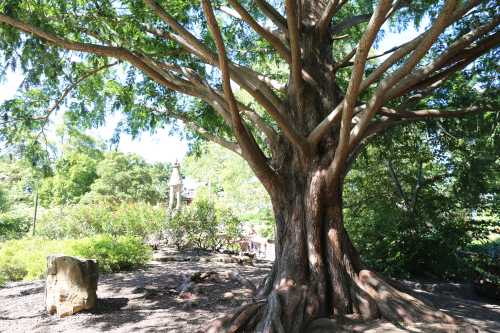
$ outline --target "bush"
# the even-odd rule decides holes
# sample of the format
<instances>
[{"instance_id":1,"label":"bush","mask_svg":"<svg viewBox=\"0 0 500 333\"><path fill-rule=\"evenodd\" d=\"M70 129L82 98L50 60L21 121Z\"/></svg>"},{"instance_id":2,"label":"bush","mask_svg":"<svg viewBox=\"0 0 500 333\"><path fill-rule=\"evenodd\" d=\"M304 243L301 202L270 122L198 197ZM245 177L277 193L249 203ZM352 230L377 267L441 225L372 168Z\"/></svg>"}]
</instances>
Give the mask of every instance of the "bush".
<instances>
[{"instance_id":1,"label":"bush","mask_svg":"<svg viewBox=\"0 0 500 333\"><path fill-rule=\"evenodd\" d=\"M0 187L0 213L2 213L6 212L9 208L9 203L8 194L6 190L1 186Z\"/></svg>"},{"instance_id":2,"label":"bush","mask_svg":"<svg viewBox=\"0 0 500 333\"><path fill-rule=\"evenodd\" d=\"M29 229L31 220L29 216L25 215L28 208L23 205L14 205L9 199L9 195L3 186L0 186L0 242L4 240L19 238L23 236Z\"/></svg>"},{"instance_id":3,"label":"bush","mask_svg":"<svg viewBox=\"0 0 500 333\"><path fill-rule=\"evenodd\" d=\"M164 209L144 203L123 203L115 205L103 202L88 205L80 204L63 207L58 207L46 211L41 217L38 223L37 231L37 235L52 239L69 238L77 238L86 237L98 234L108 234L114 236L124 235L137 236L144 238L149 235L160 232L164 227L166 218Z\"/></svg>"},{"instance_id":4,"label":"bush","mask_svg":"<svg viewBox=\"0 0 500 333\"><path fill-rule=\"evenodd\" d=\"M476 220L472 220L463 214L444 212L430 216L424 209L419 215L410 217L393 207L388 207L381 204L380 209L365 212L362 218L349 218L349 211L347 211L346 229L358 249L365 263L376 270L392 276L403 277L420 277L436 279L464 280L472 277L473 272L470 268L469 258L463 255L463 251L475 239L482 239L490 232L489 224Z\"/></svg>"},{"instance_id":5,"label":"bush","mask_svg":"<svg viewBox=\"0 0 500 333\"><path fill-rule=\"evenodd\" d=\"M77 241L74 249L78 256L89 258L97 258L99 265L99 269L104 272L112 272L124 270L129 270L147 263L151 258L152 251L149 246L145 245L140 238L131 236L121 236L114 238L108 235L100 235L92 238L88 238Z\"/></svg>"},{"instance_id":6,"label":"bush","mask_svg":"<svg viewBox=\"0 0 500 333\"><path fill-rule=\"evenodd\" d=\"M108 235L98 235L93 237L76 240L72 239L60 240L50 240L38 238L30 238L19 240L11 240L4 243L0 249L0 281L8 281L31 280L43 278L46 270L46 256L53 254L62 254L97 259L100 272L111 272L130 269L144 265L151 257L151 250L140 238L129 236L112 237Z\"/></svg>"},{"instance_id":7,"label":"bush","mask_svg":"<svg viewBox=\"0 0 500 333\"><path fill-rule=\"evenodd\" d=\"M16 239L21 237L29 230L30 226L31 220L29 216L24 216L15 212L9 212L7 213L0 214L0 241L5 240L12 239Z\"/></svg>"},{"instance_id":8,"label":"bush","mask_svg":"<svg viewBox=\"0 0 500 333\"><path fill-rule=\"evenodd\" d=\"M42 278L45 272L46 266L46 256L50 254L61 253L71 255L75 254L71 246L71 241L54 241L38 239L33 239L11 240L4 243L0 251L0 276L7 281L30 280Z\"/></svg>"},{"instance_id":9,"label":"bush","mask_svg":"<svg viewBox=\"0 0 500 333\"><path fill-rule=\"evenodd\" d=\"M195 201L189 206L185 207L170 218L167 224L167 228L171 240L178 249L189 247L211 250L218 250L224 247L230 247L240 235L240 222L232 213L229 209L216 208L214 204L205 199Z\"/></svg>"}]
</instances>

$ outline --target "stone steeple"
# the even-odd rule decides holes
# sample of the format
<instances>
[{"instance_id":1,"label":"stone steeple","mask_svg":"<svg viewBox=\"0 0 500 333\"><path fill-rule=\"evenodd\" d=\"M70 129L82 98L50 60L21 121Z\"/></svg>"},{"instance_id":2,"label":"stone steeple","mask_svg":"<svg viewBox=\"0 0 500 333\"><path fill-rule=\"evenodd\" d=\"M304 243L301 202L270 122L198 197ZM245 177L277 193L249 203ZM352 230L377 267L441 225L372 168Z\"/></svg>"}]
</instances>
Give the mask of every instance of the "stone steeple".
<instances>
[{"instance_id":1,"label":"stone steeple","mask_svg":"<svg viewBox=\"0 0 500 333\"><path fill-rule=\"evenodd\" d=\"M170 190L169 201L169 211L175 210L179 210L181 207L181 201L182 183L182 179L180 171L180 165L177 160L174 164L172 172L169 183ZM174 207L174 198L176 203Z\"/></svg>"}]
</instances>

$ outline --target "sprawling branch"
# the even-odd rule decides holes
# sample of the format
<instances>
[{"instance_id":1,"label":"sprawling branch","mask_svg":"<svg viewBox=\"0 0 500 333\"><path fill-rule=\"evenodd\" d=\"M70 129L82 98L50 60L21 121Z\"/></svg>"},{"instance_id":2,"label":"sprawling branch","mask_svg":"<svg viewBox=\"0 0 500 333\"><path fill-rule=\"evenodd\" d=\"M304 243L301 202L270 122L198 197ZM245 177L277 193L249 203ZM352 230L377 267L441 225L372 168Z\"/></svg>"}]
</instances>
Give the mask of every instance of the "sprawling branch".
<instances>
[{"instance_id":1,"label":"sprawling branch","mask_svg":"<svg viewBox=\"0 0 500 333\"><path fill-rule=\"evenodd\" d=\"M281 112L282 102L274 93L271 88L267 85L267 81L259 78L259 74L248 68L236 65L227 60L228 66L232 79L244 89L273 116ZM164 33L168 38L174 40L191 53L198 57L203 61L214 66L218 67L220 63L218 55L209 49L190 32L181 25L158 4L153 0L144 0L145 3L168 25L177 33ZM281 125L287 126L285 121L280 121Z\"/></svg>"},{"instance_id":2,"label":"sprawling branch","mask_svg":"<svg viewBox=\"0 0 500 333\"><path fill-rule=\"evenodd\" d=\"M428 42L434 39L437 30L442 31L448 26L461 18L469 11L480 3L480 0L470 0L460 6L451 13L448 9L444 14L440 16L440 25L437 27L437 22L428 30L411 41L390 50L386 53L394 52L373 71L361 84L359 88L358 95L372 84L380 79L387 71L391 67L406 56L412 53L413 59L408 60L396 73L399 78L410 71L430 46ZM480 54L478 49L472 55L472 50L467 53L467 58L462 54L463 59L452 66L431 77L425 79L414 86L397 94L400 96L411 90L426 88L438 85L448 78L453 72L463 69L466 65L476 59ZM329 129L340 120L339 116L342 112L343 108L344 100L335 107L328 116L323 119L309 135L308 140L313 145L317 144ZM389 79L386 80L383 87L379 85L380 90L379 94L384 96L387 89L392 88L397 81L396 76L392 76L392 85L387 83ZM347 65L353 65L349 61L352 57L354 50L338 63L334 68L334 70ZM375 107L371 112L366 112L366 118L371 118L376 111ZM381 105L386 98L378 99L378 104ZM398 6L398 2L392 6L391 12ZM420 52L414 51L418 47L420 47ZM365 121L362 126L366 126L367 122Z\"/></svg>"},{"instance_id":3,"label":"sprawling branch","mask_svg":"<svg viewBox=\"0 0 500 333\"><path fill-rule=\"evenodd\" d=\"M33 120L43 120L47 121L51 114L58 109L70 92L74 89L81 83L90 77L94 75L99 72L114 66L118 64L118 61L113 63L107 64L96 68L86 73L80 77L75 81L66 87L63 92L50 108L46 111L45 115L33 118Z\"/></svg>"},{"instance_id":4,"label":"sprawling branch","mask_svg":"<svg viewBox=\"0 0 500 333\"><path fill-rule=\"evenodd\" d=\"M355 86L352 86L350 95L351 101L347 101L352 105L357 97L366 87L358 84L363 76L366 60L373 58L368 58L368 52L376 35L380 29L380 27L394 12L399 5L400 1L397 1L393 4L386 2L380 3L376 10L380 11L381 5L384 4L383 14L375 12L364 35L360 41L358 46L352 50L349 54L333 67L333 72L347 65L354 65L350 83L353 82L353 74L356 74L356 81ZM334 124L340 120L340 114L343 113L343 109L347 100L344 98L334 109L330 114L321 121L308 136L308 140L312 145L316 145L320 141L323 136ZM357 57L357 62L350 63L350 59L354 56ZM344 115L347 119L353 116L349 112ZM377 22L372 21L375 16L377 13ZM387 51L387 53L397 50L397 48ZM346 119L345 124L351 121ZM354 88L356 88L355 94L353 94ZM362 44L365 44L361 50ZM367 42L370 42L368 46ZM333 0L330 4L334 2Z\"/></svg>"},{"instance_id":5,"label":"sprawling branch","mask_svg":"<svg viewBox=\"0 0 500 333\"><path fill-rule=\"evenodd\" d=\"M325 36L331 21L333 17L347 1L348 0L330 0L330 1L324 11L317 24L317 28L319 33L321 37Z\"/></svg>"},{"instance_id":6,"label":"sprawling branch","mask_svg":"<svg viewBox=\"0 0 500 333\"><path fill-rule=\"evenodd\" d=\"M485 112L500 112L500 110L486 108L482 108L475 106L471 106L463 109L449 110L428 109L424 110L408 111L403 113L392 110L385 108L383 110L383 119L379 121L370 124L364 134L362 140L372 137L396 126L424 120L444 118L455 118L476 115Z\"/></svg>"},{"instance_id":7,"label":"sprawling branch","mask_svg":"<svg viewBox=\"0 0 500 333\"><path fill-rule=\"evenodd\" d=\"M387 162L389 173L398 193L398 194L402 199L403 200L406 207L410 206L409 205L409 201L403 189L398 177L391 160L388 160Z\"/></svg>"},{"instance_id":8,"label":"sprawling branch","mask_svg":"<svg viewBox=\"0 0 500 333\"><path fill-rule=\"evenodd\" d=\"M467 49L463 49L464 45L472 42L472 38L480 38L479 34L483 34L495 28L500 21L499 17L489 24L484 25L461 38L451 45L449 49L434 61L426 66L413 73L403 80L402 80L387 93L387 99L401 96L414 89L420 87L424 87L426 83L431 84L444 77L448 77L455 72L463 68L483 54L489 51L500 44L500 32L497 32L485 38L472 47ZM447 68L436 74L433 73L445 67Z\"/></svg>"},{"instance_id":9,"label":"sprawling branch","mask_svg":"<svg viewBox=\"0 0 500 333\"><path fill-rule=\"evenodd\" d=\"M255 100L267 111L282 130L285 137L302 150L306 150L305 140L297 133L289 121L285 116L285 111L281 101L268 86L265 80L260 79L258 75L251 69L236 65L230 62L226 59L227 66L232 79L250 93ZM188 31L180 25L153 0L144 0L149 7L167 24L180 35L168 34L170 37L206 62L211 64L220 68L221 63L218 55L212 52Z\"/></svg>"},{"instance_id":10,"label":"sprawling branch","mask_svg":"<svg viewBox=\"0 0 500 333\"><path fill-rule=\"evenodd\" d=\"M362 137L364 132L368 126L371 119L384 103L387 91L412 70L424 56L447 26L448 26L450 17L455 11L457 4L457 0L447 0L439 15L432 26L422 39L405 63L397 70L392 74L383 80L378 86L368 105L367 111L363 115L361 119L353 129L350 138L349 146L355 145Z\"/></svg>"},{"instance_id":11,"label":"sprawling branch","mask_svg":"<svg viewBox=\"0 0 500 333\"><path fill-rule=\"evenodd\" d=\"M237 0L227 0L231 5L238 13L241 17L241 19L247 23L250 27L262 37L268 41L278 52L290 65L291 62L291 56L289 51L286 46L282 43L280 39L271 32L266 29L259 24L248 12Z\"/></svg>"},{"instance_id":12,"label":"sprawling branch","mask_svg":"<svg viewBox=\"0 0 500 333\"><path fill-rule=\"evenodd\" d=\"M357 25L361 23L369 21L372 15L372 13L368 14L358 15L350 17L349 17L338 23L333 26L331 33L335 35L336 34L340 33L345 30Z\"/></svg>"},{"instance_id":13,"label":"sprawling branch","mask_svg":"<svg viewBox=\"0 0 500 333\"><path fill-rule=\"evenodd\" d=\"M292 80L298 101L298 106L300 110L303 107L302 102L302 71L300 37L299 18L297 14L297 2L294 0L285 0L285 4L287 15L287 23L289 34L291 54L291 72Z\"/></svg>"},{"instance_id":14,"label":"sprawling branch","mask_svg":"<svg viewBox=\"0 0 500 333\"><path fill-rule=\"evenodd\" d=\"M381 78L387 71L391 67L404 57L414 50L419 45L423 39L428 37L432 33L429 29L412 40L402 45L370 74L363 82L360 89L362 91ZM457 20L480 2L479 0L471 0L461 6L446 18L445 28Z\"/></svg>"},{"instance_id":15,"label":"sprawling branch","mask_svg":"<svg viewBox=\"0 0 500 333\"><path fill-rule=\"evenodd\" d=\"M380 114L388 118L393 119L413 119L418 120L423 119L438 118L442 118L459 117L482 112L495 112L496 110L489 108L484 108L477 106L469 106L471 107L456 109L441 110L437 109L426 109L411 111L398 111L391 109L387 108L383 108L380 110Z\"/></svg>"},{"instance_id":16,"label":"sprawling branch","mask_svg":"<svg viewBox=\"0 0 500 333\"><path fill-rule=\"evenodd\" d=\"M429 64L419 69L398 83L388 94L387 98L391 98L401 93L401 91L407 91L408 87L412 87L435 72L455 61L460 61L474 52L474 56L478 53L486 51L496 46L500 41L500 33L498 32L488 37L481 41L474 47L464 51L464 49L485 34L496 28L500 22L500 17L496 17L490 22L472 30L468 33L459 38L454 42L436 59Z\"/></svg>"},{"instance_id":17,"label":"sprawling branch","mask_svg":"<svg viewBox=\"0 0 500 333\"><path fill-rule=\"evenodd\" d=\"M238 108L247 119L254 124L255 127L262 132L265 138L267 144L271 149L278 140L278 134L270 125L265 122L259 114L252 109L242 103L238 102ZM226 102L224 98L224 93L222 92L211 89L210 96L214 102L221 106L225 114L225 118L228 125L231 125L231 116L229 113L229 106ZM207 102L211 105L214 106L210 101Z\"/></svg>"},{"instance_id":18,"label":"sprawling branch","mask_svg":"<svg viewBox=\"0 0 500 333\"><path fill-rule=\"evenodd\" d=\"M199 125L194 121L190 119L188 115L169 109L160 109L148 106L143 105L142 107L150 111L151 113L161 115L159 114L164 114L180 121L187 127L199 135L207 140L211 141L220 145L223 147L228 149L241 156L241 150L237 142L234 142L216 135L212 133L205 128Z\"/></svg>"},{"instance_id":19,"label":"sprawling branch","mask_svg":"<svg viewBox=\"0 0 500 333\"><path fill-rule=\"evenodd\" d=\"M234 152L235 153L241 156L242 154L241 150L238 143L227 140L211 133L209 131L195 123L195 122L190 120L184 115L178 112L168 112L168 116L169 115L181 121L184 125L197 133L204 138L208 140L218 144L223 147Z\"/></svg>"},{"instance_id":20,"label":"sprawling branch","mask_svg":"<svg viewBox=\"0 0 500 333\"><path fill-rule=\"evenodd\" d=\"M98 45L90 43L86 43L74 42L63 38L26 23L2 14L0 14L0 22L14 27L22 31L36 36L54 45L70 50L88 53L92 53L101 56L110 57L127 61L144 72L156 82L170 89L184 93L193 96L194 92L177 85L168 80L149 66L146 63L143 59L135 54L121 47L115 47Z\"/></svg>"},{"instance_id":21,"label":"sprawling branch","mask_svg":"<svg viewBox=\"0 0 500 333\"><path fill-rule=\"evenodd\" d=\"M387 0L382 0L377 7L369 22L368 26L359 43L354 60L354 64L352 73L342 107L342 111L341 126L339 138L339 142L336 149L334 159L328 171L328 181L330 182L335 179L337 175L341 172L339 165L344 162L348 152L349 140L349 135L351 128L352 113L354 109L358 95L359 88L364 71L368 53L374 41L376 36L386 19L386 15L391 8L391 1Z\"/></svg>"},{"instance_id":22,"label":"sprawling branch","mask_svg":"<svg viewBox=\"0 0 500 333\"><path fill-rule=\"evenodd\" d=\"M199 82L202 84L197 84L196 80L200 80L196 73L190 69L175 65L165 64L159 64L145 56L141 55L135 54L123 48L86 43L73 42L23 22L16 20L4 15L0 14L0 21L15 27L22 31L32 34L45 40L50 43L63 48L76 51L86 52L127 61L142 71L158 83L170 89L196 97L200 98L208 102L226 121L230 120L227 116L227 107L224 103L210 87L206 82ZM175 72L188 77L189 81L174 76L169 72ZM58 100L54 109L58 106L73 87L69 87L63 97ZM269 135L273 132L266 128L264 134ZM202 131L204 136L208 138L208 131ZM252 115L251 120L256 121L256 117ZM261 129L265 123L261 123L260 125ZM216 141L222 142L218 139Z\"/></svg>"},{"instance_id":23,"label":"sprawling branch","mask_svg":"<svg viewBox=\"0 0 500 333\"><path fill-rule=\"evenodd\" d=\"M243 108L243 115L251 121L256 127L258 129L263 133L266 139L266 142L271 149L277 141L277 137L278 135L273 128L264 121L255 111Z\"/></svg>"},{"instance_id":24,"label":"sprawling branch","mask_svg":"<svg viewBox=\"0 0 500 333\"><path fill-rule=\"evenodd\" d=\"M421 161L420 160L419 167L415 186L413 190L411 199L409 205L408 210L414 215L419 191L422 187L423 183L423 162Z\"/></svg>"},{"instance_id":25,"label":"sprawling branch","mask_svg":"<svg viewBox=\"0 0 500 333\"><path fill-rule=\"evenodd\" d=\"M261 10L263 14L267 16L285 35L288 34L287 23L286 19L274 8L268 3L264 0L255 0L257 7Z\"/></svg>"},{"instance_id":26,"label":"sprawling branch","mask_svg":"<svg viewBox=\"0 0 500 333\"><path fill-rule=\"evenodd\" d=\"M230 84L230 73L224 43L211 5L209 0L202 0L202 5L209 29L215 41L218 52L219 65L222 75L222 81L225 98L229 106L232 118L233 130L242 150L243 155L266 188L270 189L277 185L277 176L269 166L266 158L258 146L255 140L248 130L244 125L240 116L240 112Z\"/></svg>"}]
</instances>

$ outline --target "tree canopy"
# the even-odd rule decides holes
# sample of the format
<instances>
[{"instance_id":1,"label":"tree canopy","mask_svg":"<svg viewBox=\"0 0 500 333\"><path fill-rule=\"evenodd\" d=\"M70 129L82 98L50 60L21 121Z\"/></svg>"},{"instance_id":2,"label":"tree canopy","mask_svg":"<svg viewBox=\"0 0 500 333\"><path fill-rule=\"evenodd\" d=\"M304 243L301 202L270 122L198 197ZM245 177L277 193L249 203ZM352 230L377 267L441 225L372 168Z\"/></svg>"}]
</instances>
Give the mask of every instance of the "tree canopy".
<instances>
[{"instance_id":1,"label":"tree canopy","mask_svg":"<svg viewBox=\"0 0 500 333\"><path fill-rule=\"evenodd\" d=\"M70 1L47 0L34 3L27 1L3 1L1 5L1 54L5 69L19 69L26 75L19 95L2 106L4 139L12 141L26 128L42 132L48 116L68 99L68 116L79 124L89 126L103 124L106 114L116 110L124 111L128 121L121 128L135 134L140 130L151 130L179 119L200 136L214 140L236 151L242 150L254 167L264 173L263 154L270 154L272 147L257 147L249 136L241 143L230 115L231 103L224 100L226 96L218 81L226 75L218 71L227 67L229 77L252 96L252 102L238 105L244 126L255 128L251 133L260 146L282 135L307 155L331 128L338 125L342 114L344 123L351 122L350 147L372 132L399 123L422 118L447 115L443 110L464 112L495 109L498 100L490 94L496 90L498 82L494 68L499 52L491 51L498 43L498 8L493 1L442 2L434 1L391 2L387 1L324 1L311 8L304 2L300 30L302 34L318 33L324 44L330 44L334 64L328 68L308 68L308 61L298 61L296 28L289 29L288 25L297 19L296 15L282 15L293 9L288 1L269 4L261 0L253 2L218 2L203 13L197 1ZM290 106L282 100L287 89L288 74L278 68L289 65L294 78L304 69L303 78L288 84L298 93L302 80L313 87L321 82L319 69L336 77L338 86L344 89L350 84L349 92L342 101L324 101L332 110L306 126L296 126L286 111ZM387 30L404 31L418 26L423 32L411 41L377 54L370 51ZM455 90L443 82L465 68L465 81L458 82L466 91ZM224 39L228 51L216 47L218 36ZM213 37L209 30L217 25L221 27ZM482 62L470 66L481 55ZM210 23L214 11L218 20ZM337 152L348 146L343 142ZM344 152L337 159L347 159ZM219 57L215 50L224 51ZM185 96L196 97L197 102Z\"/></svg>"},{"instance_id":2,"label":"tree canopy","mask_svg":"<svg viewBox=\"0 0 500 333\"><path fill-rule=\"evenodd\" d=\"M1 140L15 142L34 156L43 156L37 148L44 139L44 126L52 113L69 97L66 114L69 120L80 126L98 126L111 111L123 111L127 119L119 128L135 134L181 121L197 136L213 141L241 155L247 162L270 196L276 220L276 258L272 272L260 290L266 301L249 304L232 318L214 324L248 331L287 332L305 331L318 318L355 312L363 318L384 317L405 323L419 320L452 321L446 315L428 307L411 296L398 291L362 264L343 223L342 191L346 175L369 140L390 128L416 121L474 115L481 123L496 122L493 112L498 111L499 9L496 1L468 0L420 1L322 0L246 1L120 0L112 1L50 0L30 1L7 0L0 4L0 56L8 68L21 68L26 78L17 97L4 103L1 108ZM374 48L383 38L386 31L408 31L418 27L415 37L379 51ZM422 163L421 175L427 166Z\"/></svg>"},{"instance_id":3,"label":"tree canopy","mask_svg":"<svg viewBox=\"0 0 500 333\"><path fill-rule=\"evenodd\" d=\"M196 195L205 197L217 202L221 206L231 209L241 220L253 223L259 228L266 227L265 232L272 234L273 228L271 224L272 218L271 206L269 196L263 187L242 158L235 154L213 143L202 146L200 154L192 154L185 159L182 164L182 172L185 176L198 182L198 187L196 190Z\"/></svg>"}]
</instances>

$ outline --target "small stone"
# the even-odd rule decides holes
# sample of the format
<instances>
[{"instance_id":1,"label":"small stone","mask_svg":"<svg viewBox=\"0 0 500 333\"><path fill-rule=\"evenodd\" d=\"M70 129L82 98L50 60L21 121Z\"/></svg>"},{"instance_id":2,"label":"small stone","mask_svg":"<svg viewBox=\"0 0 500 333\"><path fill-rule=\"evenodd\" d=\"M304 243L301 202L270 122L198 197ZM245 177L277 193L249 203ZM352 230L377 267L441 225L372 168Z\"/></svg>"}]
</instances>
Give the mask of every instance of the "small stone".
<instances>
[{"instance_id":1,"label":"small stone","mask_svg":"<svg viewBox=\"0 0 500 333\"><path fill-rule=\"evenodd\" d=\"M226 299L232 299L234 296L235 295L231 292L226 292L223 294L223 298Z\"/></svg>"},{"instance_id":2,"label":"small stone","mask_svg":"<svg viewBox=\"0 0 500 333\"><path fill-rule=\"evenodd\" d=\"M190 292L184 292L180 293L179 297L182 299L189 300L195 299L196 298L195 294L194 294Z\"/></svg>"},{"instance_id":3,"label":"small stone","mask_svg":"<svg viewBox=\"0 0 500 333\"><path fill-rule=\"evenodd\" d=\"M98 277L98 266L95 260L78 258L69 256L57 255L47 256L47 272L45 298L46 308L49 314L56 314L61 317L68 316L83 310L90 310L96 306L97 298L96 294Z\"/></svg>"}]
</instances>

